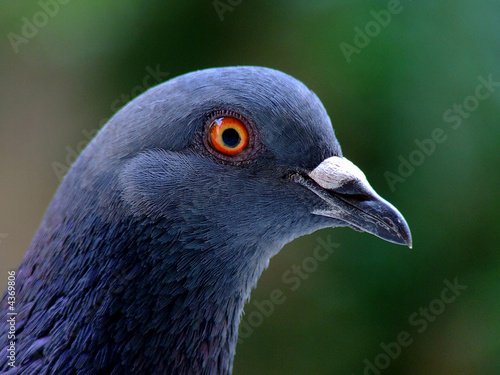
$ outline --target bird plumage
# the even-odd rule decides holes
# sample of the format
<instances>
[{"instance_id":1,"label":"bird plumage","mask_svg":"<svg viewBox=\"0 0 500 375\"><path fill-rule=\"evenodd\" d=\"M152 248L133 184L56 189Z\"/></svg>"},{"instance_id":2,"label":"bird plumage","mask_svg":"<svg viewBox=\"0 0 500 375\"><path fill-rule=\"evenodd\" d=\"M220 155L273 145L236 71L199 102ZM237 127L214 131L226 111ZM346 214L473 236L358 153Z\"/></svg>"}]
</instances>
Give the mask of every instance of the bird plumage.
<instances>
[{"instance_id":1,"label":"bird plumage","mask_svg":"<svg viewBox=\"0 0 500 375\"><path fill-rule=\"evenodd\" d=\"M15 374L230 374L235 351L239 320L245 302L271 257L292 239L321 228L350 225L339 216L314 214L329 206L304 184L294 182L291 176L299 174L311 184L309 174L327 158L343 157L329 118L316 95L292 77L272 69L253 67L234 67L203 70L181 76L149 90L119 111L81 154L62 182L17 273L17 367L10 369L4 357L0 358L0 370ZM207 150L205 135L206 124L214 114L241 116L253 132L253 144L244 158L219 158ZM1 347L7 347L5 329L3 324L0 329ZM5 295L0 310L7 311Z\"/></svg>"}]
</instances>

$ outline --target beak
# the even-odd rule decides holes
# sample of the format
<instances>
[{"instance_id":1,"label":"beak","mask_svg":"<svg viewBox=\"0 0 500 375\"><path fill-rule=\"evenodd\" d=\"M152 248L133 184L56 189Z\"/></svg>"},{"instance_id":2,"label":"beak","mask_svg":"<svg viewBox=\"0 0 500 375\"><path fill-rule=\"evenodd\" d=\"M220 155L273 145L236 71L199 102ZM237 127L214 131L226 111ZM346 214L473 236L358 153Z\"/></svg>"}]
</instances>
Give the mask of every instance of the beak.
<instances>
[{"instance_id":1,"label":"beak","mask_svg":"<svg viewBox=\"0 0 500 375\"><path fill-rule=\"evenodd\" d=\"M370 185L362 171L346 158L334 156L325 160L307 175L293 174L293 180L306 187L320 197L324 204L324 208L314 210L313 214L334 218L344 222L354 229L370 233L387 241L412 247L412 241L409 227L401 213L392 205L377 194Z\"/></svg>"}]
</instances>

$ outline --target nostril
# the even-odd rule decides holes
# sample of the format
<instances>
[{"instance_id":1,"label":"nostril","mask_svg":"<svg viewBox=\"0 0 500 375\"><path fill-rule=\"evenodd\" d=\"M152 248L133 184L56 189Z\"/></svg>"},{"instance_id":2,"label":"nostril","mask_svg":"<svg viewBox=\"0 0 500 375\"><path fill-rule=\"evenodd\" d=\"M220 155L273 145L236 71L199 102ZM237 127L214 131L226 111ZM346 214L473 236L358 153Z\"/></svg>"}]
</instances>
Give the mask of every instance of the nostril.
<instances>
[{"instance_id":1,"label":"nostril","mask_svg":"<svg viewBox=\"0 0 500 375\"><path fill-rule=\"evenodd\" d=\"M371 197L365 194L352 194L340 193L336 193L336 195L346 199L355 201L360 202L368 201L372 199Z\"/></svg>"},{"instance_id":2,"label":"nostril","mask_svg":"<svg viewBox=\"0 0 500 375\"><path fill-rule=\"evenodd\" d=\"M367 195L363 194L356 194L352 195L352 198L357 200L360 201L366 201L371 200L371 197Z\"/></svg>"}]
</instances>

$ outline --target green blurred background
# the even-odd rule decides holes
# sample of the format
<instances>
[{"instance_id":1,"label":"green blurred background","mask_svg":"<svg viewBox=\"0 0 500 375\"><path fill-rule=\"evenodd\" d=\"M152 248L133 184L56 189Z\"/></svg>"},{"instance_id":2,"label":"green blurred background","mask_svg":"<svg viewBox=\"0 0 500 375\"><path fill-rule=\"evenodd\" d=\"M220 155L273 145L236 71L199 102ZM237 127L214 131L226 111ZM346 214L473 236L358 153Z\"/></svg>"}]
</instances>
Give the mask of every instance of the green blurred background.
<instances>
[{"instance_id":1,"label":"green blurred background","mask_svg":"<svg viewBox=\"0 0 500 375\"><path fill-rule=\"evenodd\" d=\"M478 88L482 79L500 83L500 3L496 1L384 1L228 1L143 2L135 1L67 2L45 10L39 2L3 2L0 17L0 212L1 290L6 286L8 269L17 268L60 181L54 167L60 171L89 140L84 133L100 127L115 111L146 88L168 78L202 68L233 65L259 65L279 69L299 79L319 95L329 113L345 155L363 169L374 188L403 212L412 230L415 245L412 251L348 229L325 230L294 241L272 260L245 310L244 321L255 326L237 348L233 374L462 374L500 374L500 264L499 245L500 84ZM260 313L255 303L267 300L276 288L287 298L268 317ZM340 244L327 260L314 263L309 259L322 239ZM304 262L308 272L295 291L283 279L283 275ZM455 281L468 287L448 304L441 299L446 280ZM390 344L407 331L411 343L400 350ZM424 141L441 128L446 141L432 145ZM356 48L355 39L361 47L347 59L340 45ZM403 159L419 165L398 172ZM393 348L393 359L384 354L383 343ZM418 141L426 143L428 155L419 151ZM392 6L391 21L380 12ZM373 35L364 39L359 31Z\"/></svg>"}]
</instances>

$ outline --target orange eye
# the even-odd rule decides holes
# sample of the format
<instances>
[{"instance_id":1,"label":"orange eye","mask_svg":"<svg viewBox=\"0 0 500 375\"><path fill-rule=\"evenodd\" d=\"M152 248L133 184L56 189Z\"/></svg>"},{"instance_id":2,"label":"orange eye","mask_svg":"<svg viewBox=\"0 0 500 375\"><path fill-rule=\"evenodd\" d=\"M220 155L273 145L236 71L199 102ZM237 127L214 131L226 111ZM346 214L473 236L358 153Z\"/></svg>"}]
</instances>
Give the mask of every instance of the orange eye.
<instances>
[{"instance_id":1,"label":"orange eye","mask_svg":"<svg viewBox=\"0 0 500 375\"><path fill-rule=\"evenodd\" d=\"M249 140L249 134L245 125L238 119L231 117L223 117L214 120L210 126L209 133L209 138L213 147L220 152L226 155L235 155L243 151L247 147Z\"/></svg>"}]
</instances>

